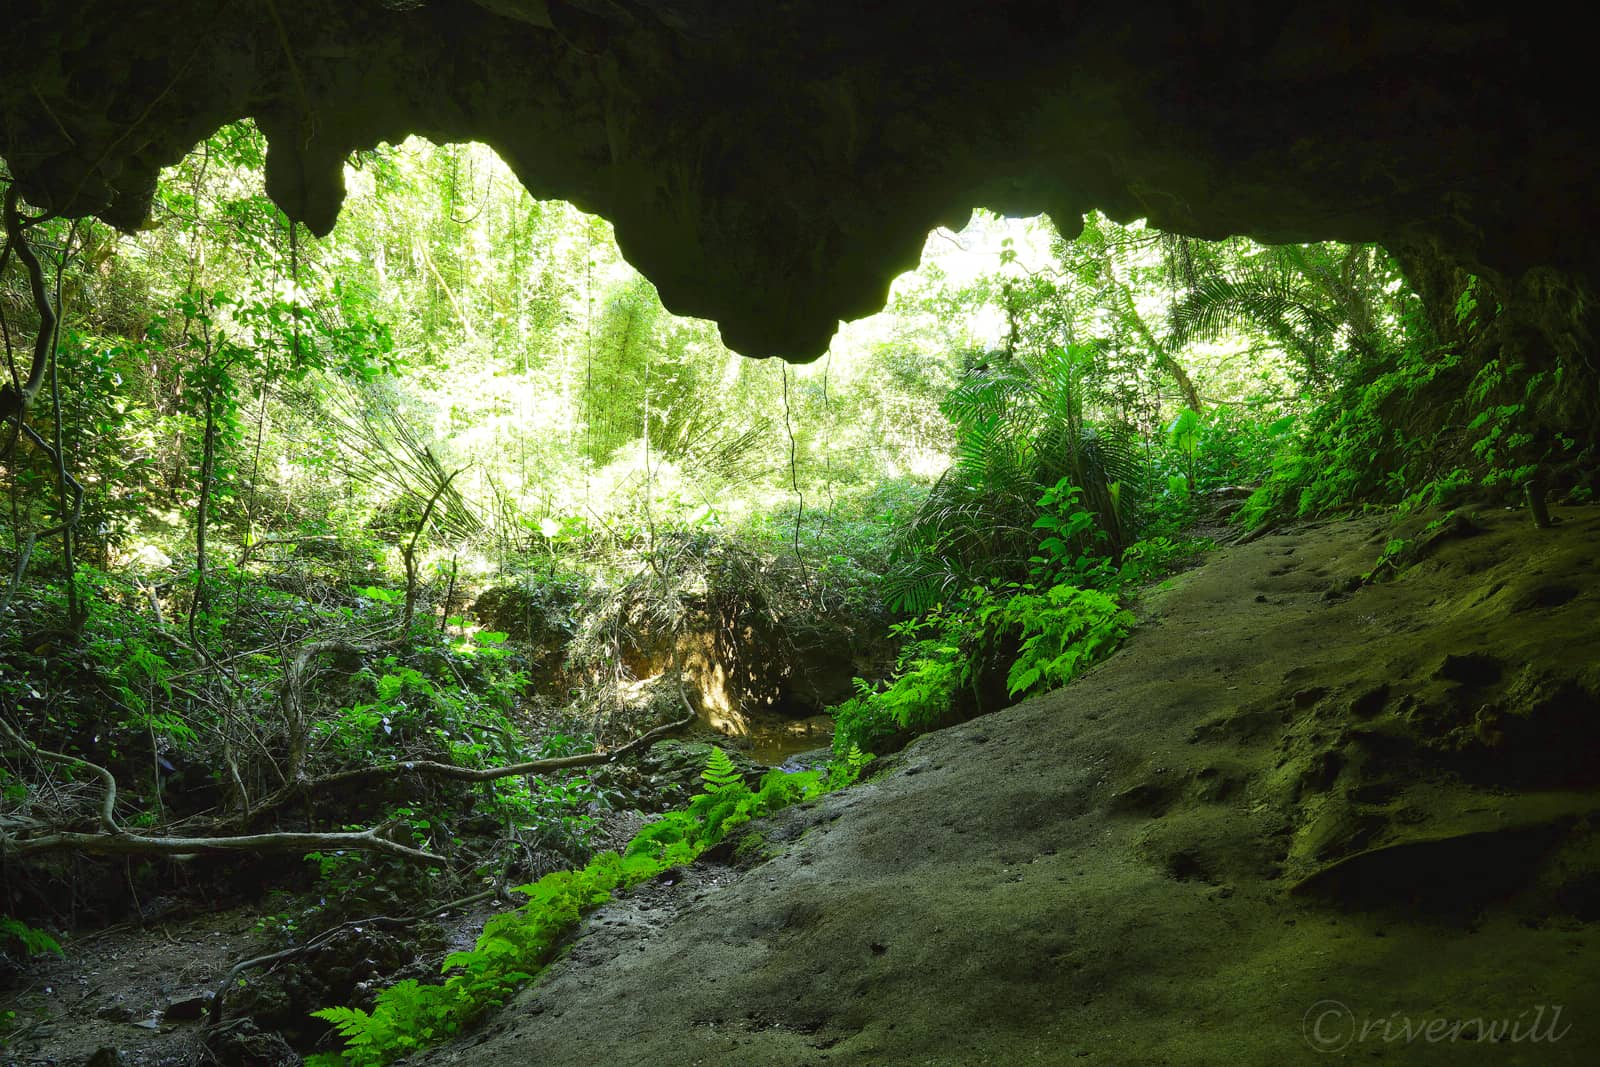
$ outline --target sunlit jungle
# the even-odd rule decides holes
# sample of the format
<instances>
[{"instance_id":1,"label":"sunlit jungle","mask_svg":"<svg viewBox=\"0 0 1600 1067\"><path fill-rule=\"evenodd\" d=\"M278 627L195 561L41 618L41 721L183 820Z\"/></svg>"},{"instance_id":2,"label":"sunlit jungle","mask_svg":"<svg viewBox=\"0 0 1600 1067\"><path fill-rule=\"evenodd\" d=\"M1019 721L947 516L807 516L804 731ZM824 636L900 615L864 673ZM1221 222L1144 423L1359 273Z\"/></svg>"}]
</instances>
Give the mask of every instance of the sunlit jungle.
<instances>
[{"instance_id":1,"label":"sunlit jungle","mask_svg":"<svg viewBox=\"0 0 1600 1067\"><path fill-rule=\"evenodd\" d=\"M694 0L4 0L0 30L0 1067L570 1067L1588 1065L1600 1062L1600 133L1593 115L1593 42L1551 5L1011 0L735 3Z\"/></svg>"}]
</instances>

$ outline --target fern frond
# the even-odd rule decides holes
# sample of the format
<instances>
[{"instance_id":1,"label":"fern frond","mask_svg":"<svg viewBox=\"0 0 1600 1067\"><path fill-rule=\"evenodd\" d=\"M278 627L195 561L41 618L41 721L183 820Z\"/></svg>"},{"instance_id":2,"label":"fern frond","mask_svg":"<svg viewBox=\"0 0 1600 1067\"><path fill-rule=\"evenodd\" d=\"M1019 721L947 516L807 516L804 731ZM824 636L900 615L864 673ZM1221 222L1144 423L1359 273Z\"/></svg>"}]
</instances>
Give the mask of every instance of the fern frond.
<instances>
[{"instance_id":1,"label":"fern frond","mask_svg":"<svg viewBox=\"0 0 1600 1067\"><path fill-rule=\"evenodd\" d=\"M951 566L949 560L924 552L906 560L885 575L882 586L885 603L893 611L919 616L946 599L961 585L962 573Z\"/></svg>"},{"instance_id":2,"label":"fern frond","mask_svg":"<svg viewBox=\"0 0 1600 1067\"><path fill-rule=\"evenodd\" d=\"M965 427L979 420L1001 418L1020 408L1030 406L1037 397L1037 386L1025 372L1014 368L971 373L953 388L941 405L941 411L959 427Z\"/></svg>"},{"instance_id":3,"label":"fern frond","mask_svg":"<svg viewBox=\"0 0 1600 1067\"><path fill-rule=\"evenodd\" d=\"M343 1006L334 1006L313 1011L311 1015L332 1024L341 1037L350 1045L357 1046L370 1042L371 1038L372 1016L362 1009Z\"/></svg>"},{"instance_id":4,"label":"fern frond","mask_svg":"<svg viewBox=\"0 0 1600 1067\"><path fill-rule=\"evenodd\" d=\"M706 766L701 776L706 785L708 792L718 791L743 782L743 777L737 769L728 754L719 747L713 747Z\"/></svg>"}]
</instances>

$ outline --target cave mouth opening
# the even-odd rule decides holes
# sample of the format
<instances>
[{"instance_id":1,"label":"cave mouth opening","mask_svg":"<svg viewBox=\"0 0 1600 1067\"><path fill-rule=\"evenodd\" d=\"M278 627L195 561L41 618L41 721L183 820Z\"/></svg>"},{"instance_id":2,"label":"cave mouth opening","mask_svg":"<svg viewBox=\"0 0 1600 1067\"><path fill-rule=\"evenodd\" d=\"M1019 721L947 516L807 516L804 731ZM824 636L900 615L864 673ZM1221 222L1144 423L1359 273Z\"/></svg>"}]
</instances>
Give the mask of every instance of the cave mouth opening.
<instances>
[{"instance_id":1,"label":"cave mouth opening","mask_svg":"<svg viewBox=\"0 0 1600 1067\"><path fill-rule=\"evenodd\" d=\"M1227 983L1251 945L1296 965L1241 986L1216 1047L1301 1047L1293 1022L1326 987L1328 945L1360 971L1372 943L1282 924L1283 893L1457 914L1490 903L1432 877L1542 871L1527 908L1476 947L1386 917L1372 926L1405 960L1460 959L1440 1004L1471 1013L1488 987L1546 990L1572 952L1553 923L1595 914L1590 818L1595 689L1581 647L1600 468L1593 183L1600 147L1582 77L1591 43L1532 6L1470 12L1385 5L1054 4L694 6L645 0L317 0L117 6L16 0L0 36L0 147L25 201L123 227L58 218L16 226L0 283L8 382L0 393L0 476L10 493L0 525L0 702L26 739L3 738L5 846L57 823L88 848L130 849L201 823L332 833L365 823L456 859L510 854L499 883L577 862L586 820L625 787L660 811L708 782L698 753L664 783L508 774L505 787L420 789L415 807L335 787L321 805L252 806L305 773L342 784L441 759L472 768L630 745L696 711L674 678L752 661L790 680L816 648L815 677L757 698L798 713L815 688L847 770L965 717L1014 709L915 749L820 850L808 840L765 928L790 930L754 1040L782 1059L826 1017L861 1017L861 991L818 984L852 943L895 966L928 947L933 979L997 961L991 993L1023 973L1061 988L1030 1003L1091 1006L1086 1042L1109 1020L1168 1059L1215 988L1176 989L1164 1024L1143 965L1118 974L1060 965L1064 925L1126 957L1128 899L1154 900L1160 960ZM656 1033L668 1053L727 1037L720 1010L677 1011L721 967L666 937L633 978L528 1017L560 1049L640 1055L615 1013L667 990L662 1016L718 1023ZM820 1033L812 1044L980 1047L1060 1055L1034 1018L986 1010L980 985L905 1001L889 981L865 990L897 1032ZM5 888L43 915L88 898L104 914L166 896L172 869L120 860L126 878L84 879L91 862L42 865ZM398 915L387 869L341 839L317 861L316 900ZM1177 611L1097 669L1134 622L1122 597L1235 531L1254 541L1180 580ZM707 619L739 635L722 660L677 641ZM800 720L754 752L772 763L826 735ZM117 801L96 812L99 776L57 777L81 757L119 782ZM994 886L1052 874L1072 875L1073 899ZM949 886L997 909L948 930ZM820 940L814 892L818 870L839 874ZM370 1000L374 978L292 1011ZM1194 936L1224 911L1247 940ZM1404 1008L1374 972L1366 1009ZM905 873L936 858L962 877L912 880ZM807 983L820 1000L796 1018L790 994ZM922 800L974 800L937 821ZM1077 695L1022 700L1077 679ZM220 866L182 860L178 882Z\"/></svg>"}]
</instances>

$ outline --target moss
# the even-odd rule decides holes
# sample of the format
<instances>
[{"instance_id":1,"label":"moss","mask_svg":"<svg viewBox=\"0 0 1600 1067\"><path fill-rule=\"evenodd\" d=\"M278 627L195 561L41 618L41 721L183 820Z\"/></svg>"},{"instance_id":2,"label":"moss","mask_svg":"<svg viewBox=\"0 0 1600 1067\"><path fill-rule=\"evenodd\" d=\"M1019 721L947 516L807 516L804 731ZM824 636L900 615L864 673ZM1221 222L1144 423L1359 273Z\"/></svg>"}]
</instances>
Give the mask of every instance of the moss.
<instances>
[{"instance_id":1,"label":"moss","mask_svg":"<svg viewBox=\"0 0 1600 1067\"><path fill-rule=\"evenodd\" d=\"M741 868L751 868L759 865L782 854L784 849L770 842L765 834L757 830L751 830L738 836L733 845L733 861L735 866Z\"/></svg>"}]
</instances>

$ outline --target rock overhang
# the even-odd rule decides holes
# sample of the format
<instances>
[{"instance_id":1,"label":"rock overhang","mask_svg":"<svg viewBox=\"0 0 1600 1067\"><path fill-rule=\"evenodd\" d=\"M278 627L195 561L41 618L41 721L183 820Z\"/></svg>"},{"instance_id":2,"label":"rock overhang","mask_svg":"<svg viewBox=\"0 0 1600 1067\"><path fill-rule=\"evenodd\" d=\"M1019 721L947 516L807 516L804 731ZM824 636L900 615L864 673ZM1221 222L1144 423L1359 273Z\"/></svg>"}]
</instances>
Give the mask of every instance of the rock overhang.
<instances>
[{"instance_id":1,"label":"rock overhang","mask_svg":"<svg viewBox=\"0 0 1600 1067\"><path fill-rule=\"evenodd\" d=\"M1513 278L1535 269L1556 270L1588 286L1596 271L1591 184L1600 144L1575 85L1582 44L1536 5L1491 10L1451 3L1322 5L993 2L846 5L816 0L750 6L669 0L189 0L132 7L81 0L20 0L0 49L0 151L30 201L67 215L95 214L126 229L144 221L157 173L222 124L252 116L269 139L268 191L289 215L320 234L332 227L343 198L343 165L351 151L416 132L440 141L481 140L497 148L534 195L566 199L612 220L625 255L655 283L669 309L716 320L735 351L805 361L821 355L838 322L878 310L893 277L916 262L927 231L984 205L1011 214L1049 212L1066 231L1087 208L1205 238L1241 232L1263 240L1375 240L1422 249L1463 268Z\"/></svg>"}]
</instances>

